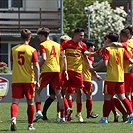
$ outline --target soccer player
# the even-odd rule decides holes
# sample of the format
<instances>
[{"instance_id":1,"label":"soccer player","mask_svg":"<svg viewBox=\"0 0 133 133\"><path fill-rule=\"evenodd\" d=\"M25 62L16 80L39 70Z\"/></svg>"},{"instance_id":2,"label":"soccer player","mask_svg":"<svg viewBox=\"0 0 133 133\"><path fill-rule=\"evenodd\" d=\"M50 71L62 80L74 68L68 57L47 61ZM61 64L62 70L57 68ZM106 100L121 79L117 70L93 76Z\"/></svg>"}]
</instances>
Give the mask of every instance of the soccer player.
<instances>
[{"instance_id":1,"label":"soccer player","mask_svg":"<svg viewBox=\"0 0 133 133\"><path fill-rule=\"evenodd\" d=\"M20 99L24 98L24 94L27 100L27 106L28 124L28 130L35 130L34 126L33 128L34 109L34 98L35 86L36 84L36 89L40 86L39 81L40 68L39 68L37 51L33 48L34 47L29 46L29 44L31 37L31 31L27 29L23 29L21 32L21 38L22 42L19 44L13 47L11 51L12 72L12 95L11 114L11 131L15 131L17 129L16 126L16 119L18 111L18 106ZM36 81L35 85L34 83L34 78ZM35 73L35 78L34 76Z\"/></svg>"},{"instance_id":2,"label":"soccer player","mask_svg":"<svg viewBox=\"0 0 133 133\"><path fill-rule=\"evenodd\" d=\"M83 122L83 119L81 114L82 106L82 88L84 87L83 83L82 70L82 64L83 62L82 57L83 53L87 50L86 44L81 41L84 39L84 29L80 28L76 28L74 31L74 34L72 40L65 41L61 44L63 49L64 51L65 49L65 53L67 60L68 75L69 79L67 80L65 77L63 78L64 82L64 87L74 87L76 88L76 92L77 98L76 96L77 109L77 113L76 117L78 118L79 122Z\"/></svg>"},{"instance_id":3,"label":"soccer player","mask_svg":"<svg viewBox=\"0 0 133 133\"><path fill-rule=\"evenodd\" d=\"M40 47L40 52L41 58L39 63L42 70L40 77L40 87L36 92L35 100L36 104L36 111L37 111L35 115L34 121L36 121L41 118L43 118L43 116L41 112L41 99L40 94L44 87L46 87L49 83L54 90L57 98L57 100L58 100L61 113L61 117L60 122L64 122L65 120L65 114L63 98L61 94L61 82L60 65L60 57L61 55L64 62L64 69L65 73L64 73L66 78L68 79L67 70L66 61L66 57L64 54L64 52L59 44L51 40L50 40L49 36L50 30L47 28L43 28L43 27L38 29L37 33L41 42Z\"/></svg>"},{"instance_id":4,"label":"soccer player","mask_svg":"<svg viewBox=\"0 0 133 133\"><path fill-rule=\"evenodd\" d=\"M128 120L127 123L131 123L132 125L133 119L133 112L132 107L129 101L125 96L124 83L124 70L123 66L124 60L128 60L132 63L133 61L129 56L127 52L122 48L118 47L117 47L112 46L105 48L102 54L103 60L103 61L100 65L96 67L91 69L91 71L97 70L102 66L104 65L107 66L107 71L104 84L104 97L103 112L103 116L100 121L96 122L99 123L108 123L108 121L107 119L109 115L110 111L110 102L113 95L117 94L120 100L121 100L125 107L128 111L130 115ZM111 32L106 37L108 38L106 38L109 44L111 42L116 42L118 39L118 34Z\"/></svg>"},{"instance_id":5,"label":"soccer player","mask_svg":"<svg viewBox=\"0 0 133 133\"><path fill-rule=\"evenodd\" d=\"M51 86L50 84L49 86L49 91L50 95L45 102L44 106L43 107L42 116L43 114L43 120L48 120L47 115L47 111L50 106L52 103L56 98L55 92ZM65 40L70 40L71 38L67 35L62 35L60 38L60 43L61 43ZM60 57L60 65L61 73L64 68L64 63L62 59L62 57ZM57 118L58 120L57 121L61 120L60 119L60 111L58 106L58 108L57 111L58 109ZM62 93L63 91L63 87L61 91ZM64 93L63 95L65 95ZM65 102L64 103L65 105Z\"/></svg>"},{"instance_id":6,"label":"soccer player","mask_svg":"<svg viewBox=\"0 0 133 133\"><path fill-rule=\"evenodd\" d=\"M83 77L84 85L83 90L86 96L86 106L87 114L87 118L97 118L98 116L98 114L93 114L92 111L92 98L93 86L91 80L93 74L94 74L95 77L99 80L103 79L96 73L94 73L96 74L90 72L88 66L84 60L83 62L83 71L82 69ZM92 41L87 40L88 41L85 41L86 46L87 44L87 50L90 52L94 52L95 46L94 47L94 42ZM89 57L89 55L87 58L90 66L91 64L91 67L94 60L94 57Z\"/></svg>"}]
</instances>

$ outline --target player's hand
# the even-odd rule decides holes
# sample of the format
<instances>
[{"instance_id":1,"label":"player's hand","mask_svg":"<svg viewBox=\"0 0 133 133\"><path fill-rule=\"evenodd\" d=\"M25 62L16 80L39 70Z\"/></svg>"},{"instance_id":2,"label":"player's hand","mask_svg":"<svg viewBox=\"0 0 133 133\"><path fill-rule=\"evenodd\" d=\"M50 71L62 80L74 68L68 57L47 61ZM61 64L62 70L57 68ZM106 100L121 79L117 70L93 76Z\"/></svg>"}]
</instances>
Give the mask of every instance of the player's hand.
<instances>
[{"instance_id":1,"label":"player's hand","mask_svg":"<svg viewBox=\"0 0 133 133\"><path fill-rule=\"evenodd\" d=\"M35 85L36 90L38 90L40 86L40 83L38 82L36 82Z\"/></svg>"},{"instance_id":2,"label":"player's hand","mask_svg":"<svg viewBox=\"0 0 133 133\"><path fill-rule=\"evenodd\" d=\"M65 76L68 81L69 79L67 71L65 71Z\"/></svg>"},{"instance_id":3,"label":"player's hand","mask_svg":"<svg viewBox=\"0 0 133 133\"><path fill-rule=\"evenodd\" d=\"M97 74L96 76L97 80L102 80L102 77L101 76Z\"/></svg>"}]
</instances>

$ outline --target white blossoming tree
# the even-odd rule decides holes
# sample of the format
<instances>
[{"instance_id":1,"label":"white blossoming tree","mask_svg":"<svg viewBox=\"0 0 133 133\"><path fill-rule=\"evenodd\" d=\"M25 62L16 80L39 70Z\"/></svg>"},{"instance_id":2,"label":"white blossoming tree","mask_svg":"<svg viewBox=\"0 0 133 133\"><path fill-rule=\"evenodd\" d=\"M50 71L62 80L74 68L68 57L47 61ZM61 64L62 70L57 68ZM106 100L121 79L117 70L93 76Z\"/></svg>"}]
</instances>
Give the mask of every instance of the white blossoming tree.
<instances>
[{"instance_id":1,"label":"white blossoming tree","mask_svg":"<svg viewBox=\"0 0 133 133\"><path fill-rule=\"evenodd\" d=\"M94 11L90 14L90 30L91 40L92 38L97 40L98 42L98 47L100 47L101 46L103 41L102 40L103 35L108 31L113 31L119 33L121 29L125 28L124 27L124 23L122 23L126 21L127 14L124 10L123 7L117 7L116 9L112 9L109 3L108 2L108 1L103 2L99 3L97 0L94 4L87 7L85 7L85 9L89 9Z\"/></svg>"}]
</instances>

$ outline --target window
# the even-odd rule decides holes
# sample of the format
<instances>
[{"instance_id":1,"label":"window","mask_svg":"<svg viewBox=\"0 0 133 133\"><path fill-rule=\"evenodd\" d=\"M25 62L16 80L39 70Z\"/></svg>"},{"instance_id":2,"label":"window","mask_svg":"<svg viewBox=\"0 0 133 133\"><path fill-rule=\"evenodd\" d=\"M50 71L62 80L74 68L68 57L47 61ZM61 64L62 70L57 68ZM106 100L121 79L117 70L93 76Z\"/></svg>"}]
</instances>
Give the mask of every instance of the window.
<instances>
[{"instance_id":1,"label":"window","mask_svg":"<svg viewBox=\"0 0 133 133\"><path fill-rule=\"evenodd\" d=\"M17 10L19 8L23 8L23 0L0 0L0 9L8 9L11 10L9 9L13 10L11 9Z\"/></svg>"}]
</instances>

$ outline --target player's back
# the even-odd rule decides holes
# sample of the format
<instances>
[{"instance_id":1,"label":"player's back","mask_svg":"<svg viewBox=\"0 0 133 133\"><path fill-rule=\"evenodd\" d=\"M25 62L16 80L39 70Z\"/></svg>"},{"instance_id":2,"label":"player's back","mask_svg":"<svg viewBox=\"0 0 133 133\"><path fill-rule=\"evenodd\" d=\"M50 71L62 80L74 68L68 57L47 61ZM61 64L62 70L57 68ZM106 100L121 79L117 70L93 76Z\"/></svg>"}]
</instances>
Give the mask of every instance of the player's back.
<instances>
[{"instance_id":1,"label":"player's back","mask_svg":"<svg viewBox=\"0 0 133 133\"><path fill-rule=\"evenodd\" d=\"M19 83L29 83L34 81L34 73L33 69L32 56L34 51L35 53L35 49L32 47L28 45L24 44L20 44L12 48L12 59L13 63L12 78L12 82Z\"/></svg>"},{"instance_id":2,"label":"player's back","mask_svg":"<svg viewBox=\"0 0 133 133\"><path fill-rule=\"evenodd\" d=\"M116 47L110 46L112 47L108 47L107 49L109 52L109 58L107 68L107 72L105 80L107 81L118 82L124 82L124 70L123 66L124 58L124 48Z\"/></svg>"},{"instance_id":3,"label":"player's back","mask_svg":"<svg viewBox=\"0 0 133 133\"><path fill-rule=\"evenodd\" d=\"M60 72L60 53L61 51L60 44L57 43L51 40L48 40L44 42L39 45L43 45L41 46L44 47L46 54L46 60L42 67L42 72Z\"/></svg>"}]
</instances>

